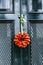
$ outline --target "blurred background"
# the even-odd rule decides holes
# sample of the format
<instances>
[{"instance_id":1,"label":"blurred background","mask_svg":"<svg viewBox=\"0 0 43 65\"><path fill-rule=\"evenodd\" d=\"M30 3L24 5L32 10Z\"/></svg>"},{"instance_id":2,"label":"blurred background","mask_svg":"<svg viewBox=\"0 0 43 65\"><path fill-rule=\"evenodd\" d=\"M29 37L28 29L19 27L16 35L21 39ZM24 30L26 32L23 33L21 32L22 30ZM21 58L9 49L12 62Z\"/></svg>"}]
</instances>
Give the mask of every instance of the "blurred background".
<instances>
[{"instance_id":1,"label":"blurred background","mask_svg":"<svg viewBox=\"0 0 43 65\"><path fill-rule=\"evenodd\" d=\"M43 65L43 0L0 0L0 65ZM15 37L15 33L16 35L19 31L20 33L20 21L18 17L19 14L20 16L20 12L24 15L24 19L25 18L27 22L24 23L24 31L28 32L28 34L29 34L31 38L31 42L30 45L28 45L24 50L23 48L21 52L21 48L18 48L14 43L13 45L13 40L12 42L14 35Z\"/></svg>"}]
</instances>

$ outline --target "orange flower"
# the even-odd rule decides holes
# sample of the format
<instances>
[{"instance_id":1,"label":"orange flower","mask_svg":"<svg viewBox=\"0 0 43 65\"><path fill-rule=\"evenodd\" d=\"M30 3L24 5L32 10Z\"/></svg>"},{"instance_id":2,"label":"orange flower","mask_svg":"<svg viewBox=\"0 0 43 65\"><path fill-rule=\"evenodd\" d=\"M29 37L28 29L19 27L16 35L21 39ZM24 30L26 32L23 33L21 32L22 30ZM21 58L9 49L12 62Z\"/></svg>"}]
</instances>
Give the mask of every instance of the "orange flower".
<instances>
[{"instance_id":1,"label":"orange flower","mask_svg":"<svg viewBox=\"0 0 43 65\"><path fill-rule=\"evenodd\" d=\"M19 32L19 33L15 35L14 41L17 46L23 48L27 47L28 44L30 44L30 36L25 32L21 33L23 32Z\"/></svg>"}]
</instances>

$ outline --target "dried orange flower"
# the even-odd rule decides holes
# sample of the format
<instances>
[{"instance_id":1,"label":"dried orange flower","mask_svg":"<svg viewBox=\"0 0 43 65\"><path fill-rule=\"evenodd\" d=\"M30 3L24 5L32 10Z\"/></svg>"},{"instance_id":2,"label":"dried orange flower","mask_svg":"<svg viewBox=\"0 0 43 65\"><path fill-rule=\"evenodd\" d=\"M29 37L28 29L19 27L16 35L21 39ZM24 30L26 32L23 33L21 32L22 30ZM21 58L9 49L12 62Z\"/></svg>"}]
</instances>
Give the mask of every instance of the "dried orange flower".
<instances>
[{"instance_id":1,"label":"dried orange flower","mask_svg":"<svg viewBox=\"0 0 43 65\"><path fill-rule=\"evenodd\" d=\"M25 32L21 33L23 32L19 32L19 33L15 35L14 39L14 43L19 47L23 48L27 47L28 44L30 44L30 38L29 34L28 34Z\"/></svg>"}]
</instances>

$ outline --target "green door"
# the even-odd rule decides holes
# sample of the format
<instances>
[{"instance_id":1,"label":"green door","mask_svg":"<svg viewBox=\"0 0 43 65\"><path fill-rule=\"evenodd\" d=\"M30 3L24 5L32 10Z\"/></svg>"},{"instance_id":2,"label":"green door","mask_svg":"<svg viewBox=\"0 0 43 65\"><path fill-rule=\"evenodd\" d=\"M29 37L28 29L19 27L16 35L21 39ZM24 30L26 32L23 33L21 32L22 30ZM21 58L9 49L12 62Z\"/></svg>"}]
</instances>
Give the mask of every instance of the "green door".
<instances>
[{"instance_id":1,"label":"green door","mask_svg":"<svg viewBox=\"0 0 43 65\"><path fill-rule=\"evenodd\" d=\"M30 53L30 59L29 59L30 60L30 65L43 65L43 20L32 20L28 22L28 32L30 32L30 36L31 36L31 46L30 46L30 49L31 49L29 53ZM29 23L30 22L30 23ZM31 52L31 53L30 53ZM31 60L30 59L31 59Z\"/></svg>"},{"instance_id":2,"label":"green door","mask_svg":"<svg viewBox=\"0 0 43 65\"><path fill-rule=\"evenodd\" d=\"M11 47L12 49L12 42L11 44L12 40L11 41L12 37L12 29L13 31L12 24L13 24L12 21L6 20L0 20L0 65L11 65L12 59L11 61L12 57L12 53L10 52L12 52Z\"/></svg>"}]
</instances>

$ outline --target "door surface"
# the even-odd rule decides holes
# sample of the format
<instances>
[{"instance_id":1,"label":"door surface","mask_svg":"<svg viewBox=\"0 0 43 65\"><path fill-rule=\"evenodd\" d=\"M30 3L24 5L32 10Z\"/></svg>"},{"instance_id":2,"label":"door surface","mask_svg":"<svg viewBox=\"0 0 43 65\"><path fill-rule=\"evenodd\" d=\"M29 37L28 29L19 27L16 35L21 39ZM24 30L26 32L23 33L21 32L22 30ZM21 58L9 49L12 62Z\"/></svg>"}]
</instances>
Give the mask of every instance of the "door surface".
<instances>
[{"instance_id":1,"label":"door surface","mask_svg":"<svg viewBox=\"0 0 43 65\"><path fill-rule=\"evenodd\" d=\"M42 24L43 21L31 21L30 25L30 29L31 41L31 64L34 65L43 65L43 22Z\"/></svg>"},{"instance_id":2,"label":"door surface","mask_svg":"<svg viewBox=\"0 0 43 65\"><path fill-rule=\"evenodd\" d=\"M6 21L0 21L1 22L0 25L0 65L11 65L11 61L12 63L11 59L12 57L10 56L12 56L11 52L12 52L11 50L12 46L11 48L12 44L11 42L13 41L11 41L12 37L12 23L11 22L13 21L7 21L7 24Z\"/></svg>"}]
</instances>

